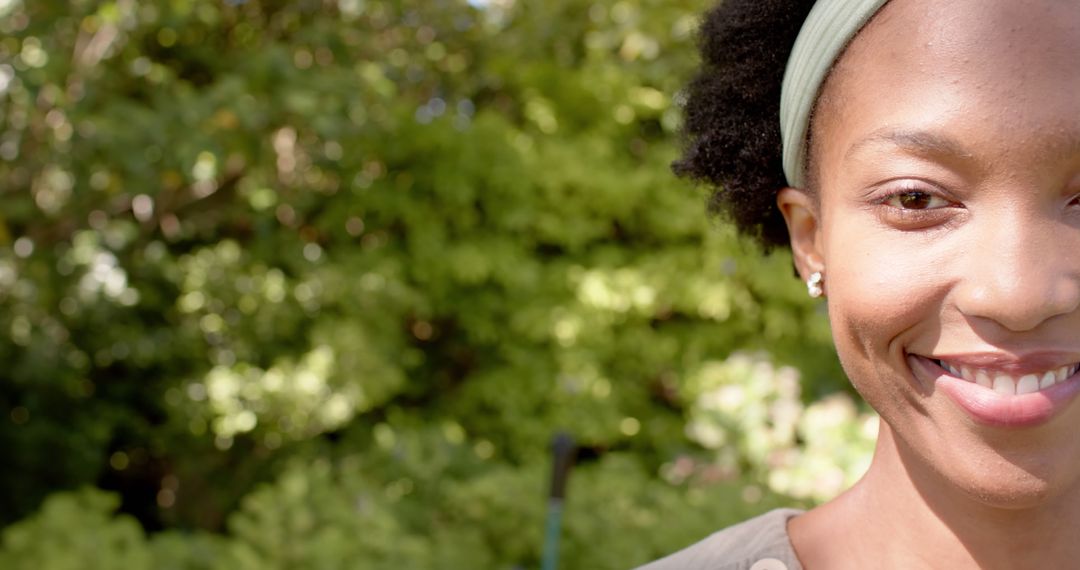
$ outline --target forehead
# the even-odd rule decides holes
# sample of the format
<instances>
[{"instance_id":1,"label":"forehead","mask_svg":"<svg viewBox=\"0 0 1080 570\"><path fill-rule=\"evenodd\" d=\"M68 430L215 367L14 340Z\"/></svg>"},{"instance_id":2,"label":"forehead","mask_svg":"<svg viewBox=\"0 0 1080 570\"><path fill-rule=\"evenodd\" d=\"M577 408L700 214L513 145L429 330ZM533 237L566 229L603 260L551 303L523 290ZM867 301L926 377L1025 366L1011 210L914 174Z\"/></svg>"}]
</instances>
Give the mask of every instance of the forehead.
<instances>
[{"instance_id":1,"label":"forehead","mask_svg":"<svg viewBox=\"0 0 1080 570\"><path fill-rule=\"evenodd\" d=\"M853 137L876 131L931 132L948 131L949 137L973 142L1014 141L1027 137L1063 139L1080 134L1080 2L1065 0L891 0L853 41L832 72L823 92L814 129L829 132L822 143L825 152L841 153L857 142Z\"/></svg>"},{"instance_id":2,"label":"forehead","mask_svg":"<svg viewBox=\"0 0 1080 570\"><path fill-rule=\"evenodd\" d=\"M1080 44L1080 4L1069 0L892 0L883 7L877 16L853 41L844 59L854 66L857 58L886 56L903 63L930 66L922 70L928 73L967 73L991 70L995 72L1008 71L1027 76L1032 63L1075 65Z\"/></svg>"}]
</instances>

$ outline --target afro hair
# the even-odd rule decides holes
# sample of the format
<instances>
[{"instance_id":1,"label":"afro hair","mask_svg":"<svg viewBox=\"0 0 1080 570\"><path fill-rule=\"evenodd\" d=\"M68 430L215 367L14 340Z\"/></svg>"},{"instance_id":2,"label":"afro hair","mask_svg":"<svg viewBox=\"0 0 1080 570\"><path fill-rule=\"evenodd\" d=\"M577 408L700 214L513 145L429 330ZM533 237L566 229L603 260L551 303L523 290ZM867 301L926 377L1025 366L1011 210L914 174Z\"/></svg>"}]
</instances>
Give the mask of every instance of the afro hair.
<instances>
[{"instance_id":1,"label":"afro hair","mask_svg":"<svg viewBox=\"0 0 1080 570\"><path fill-rule=\"evenodd\" d=\"M779 111L784 70L800 28L814 4L814 0L724 0L706 14L699 31L700 68L684 91L683 156L672 165L676 175L707 184L712 188L709 204L710 212L730 217L741 233L754 237L767 248L789 244L786 225L775 203L776 193L787 184L783 171Z\"/></svg>"}]
</instances>

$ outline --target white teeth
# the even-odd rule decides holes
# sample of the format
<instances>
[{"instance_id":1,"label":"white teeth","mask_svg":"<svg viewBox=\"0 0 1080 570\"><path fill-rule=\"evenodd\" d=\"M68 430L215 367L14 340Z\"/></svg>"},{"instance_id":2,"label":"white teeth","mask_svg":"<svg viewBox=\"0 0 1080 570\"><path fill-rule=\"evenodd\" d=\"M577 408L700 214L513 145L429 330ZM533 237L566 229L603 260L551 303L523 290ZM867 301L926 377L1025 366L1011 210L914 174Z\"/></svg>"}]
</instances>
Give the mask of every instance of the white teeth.
<instances>
[{"instance_id":1,"label":"white teeth","mask_svg":"<svg viewBox=\"0 0 1080 570\"><path fill-rule=\"evenodd\" d=\"M1040 373L1031 373L1015 378L1009 374L959 366L955 366L945 361L937 360L938 364L951 375L992 390L1003 395L1019 395L1032 393L1048 388L1073 376L1080 370L1080 363Z\"/></svg>"},{"instance_id":2,"label":"white teeth","mask_svg":"<svg viewBox=\"0 0 1080 570\"><path fill-rule=\"evenodd\" d=\"M1016 386L1014 381L1012 378L1005 375L999 375L994 378L993 383L993 390L998 393L1004 395L1016 395Z\"/></svg>"},{"instance_id":3,"label":"white teeth","mask_svg":"<svg viewBox=\"0 0 1080 570\"><path fill-rule=\"evenodd\" d=\"M1038 391L1039 387L1039 377L1033 374L1028 374L1021 377L1016 384L1016 395L1025 394Z\"/></svg>"}]
</instances>

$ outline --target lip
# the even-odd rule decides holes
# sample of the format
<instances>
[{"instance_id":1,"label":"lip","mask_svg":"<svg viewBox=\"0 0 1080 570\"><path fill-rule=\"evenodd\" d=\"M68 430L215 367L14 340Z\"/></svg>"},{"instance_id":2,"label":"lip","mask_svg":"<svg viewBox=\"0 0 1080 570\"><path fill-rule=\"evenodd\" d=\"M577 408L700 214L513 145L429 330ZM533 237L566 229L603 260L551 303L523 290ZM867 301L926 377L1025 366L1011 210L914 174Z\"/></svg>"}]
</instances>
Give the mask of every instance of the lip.
<instances>
[{"instance_id":1,"label":"lip","mask_svg":"<svg viewBox=\"0 0 1080 570\"><path fill-rule=\"evenodd\" d=\"M977 368L992 369L1014 375L1020 375L1050 370L1080 362L1080 354L1073 352L1039 352L1025 354L1021 357L1007 354L993 353L941 354L934 354L932 359L941 360L952 364Z\"/></svg>"},{"instance_id":2,"label":"lip","mask_svg":"<svg viewBox=\"0 0 1080 570\"><path fill-rule=\"evenodd\" d=\"M987 426L1014 428L1032 427L1046 423L1070 405L1080 393L1080 373L1074 374L1063 381L1040 391L1027 394L1005 396L971 382L952 376L927 357L908 354L909 365L917 375L929 380L975 421Z\"/></svg>"}]
</instances>

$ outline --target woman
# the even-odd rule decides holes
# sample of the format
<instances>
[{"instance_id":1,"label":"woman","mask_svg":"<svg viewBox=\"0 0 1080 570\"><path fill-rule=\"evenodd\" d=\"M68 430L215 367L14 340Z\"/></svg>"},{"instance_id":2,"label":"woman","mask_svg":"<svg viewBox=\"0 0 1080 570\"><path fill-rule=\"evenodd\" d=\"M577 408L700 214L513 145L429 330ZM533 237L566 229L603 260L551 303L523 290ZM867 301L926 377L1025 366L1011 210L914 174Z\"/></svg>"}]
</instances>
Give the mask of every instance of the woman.
<instances>
[{"instance_id":1,"label":"woman","mask_svg":"<svg viewBox=\"0 0 1080 570\"><path fill-rule=\"evenodd\" d=\"M777 511L719 533L647 568L787 569L882 568L1080 568L1080 432L1080 81L1080 3L1058 0L822 0L815 2L728 0L708 15L702 30L703 69L687 93L687 153L675 167L679 173L717 186L713 203L766 245L790 244L798 271L812 294L826 296L838 356L853 385L882 418L873 463L863 479L843 495L808 512Z\"/></svg>"}]
</instances>

